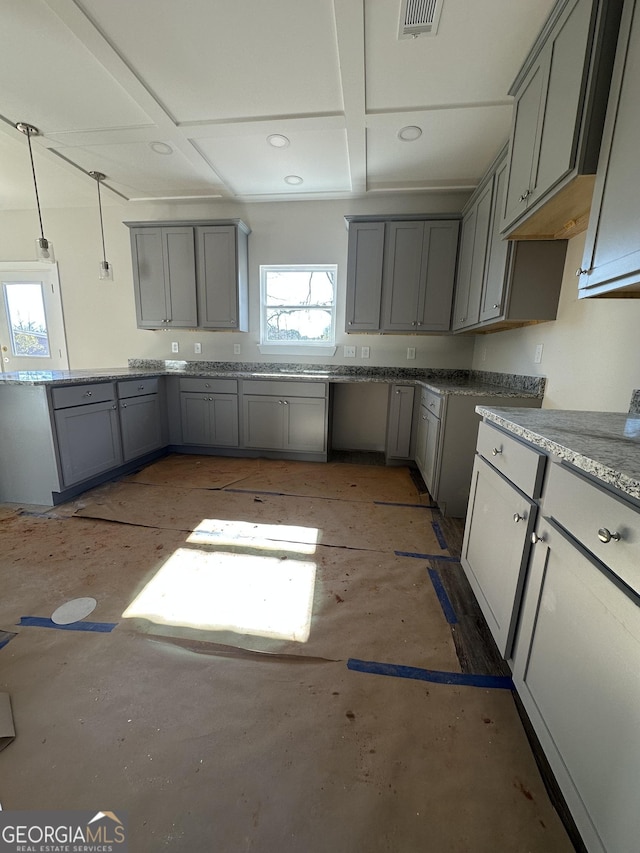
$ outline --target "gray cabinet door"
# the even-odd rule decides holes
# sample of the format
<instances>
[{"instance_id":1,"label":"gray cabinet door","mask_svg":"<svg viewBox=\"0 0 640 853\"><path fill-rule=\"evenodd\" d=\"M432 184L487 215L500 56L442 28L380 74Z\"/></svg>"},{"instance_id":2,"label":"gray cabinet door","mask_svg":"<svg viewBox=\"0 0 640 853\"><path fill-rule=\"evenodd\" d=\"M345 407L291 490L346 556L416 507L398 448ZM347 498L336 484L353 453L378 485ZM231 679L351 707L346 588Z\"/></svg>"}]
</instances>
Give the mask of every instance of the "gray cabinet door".
<instances>
[{"instance_id":1,"label":"gray cabinet door","mask_svg":"<svg viewBox=\"0 0 640 853\"><path fill-rule=\"evenodd\" d=\"M418 416L416 432L416 439L414 459L419 470L422 475L425 468L427 448L427 440L429 424L428 423L428 411L425 406L421 405Z\"/></svg>"},{"instance_id":2,"label":"gray cabinet door","mask_svg":"<svg viewBox=\"0 0 640 853\"><path fill-rule=\"evenodd\" d=\"M119 466L122 462L122 453L117 405L113 400L88 405L56 410L54 414L57 440L63 484L67 487Z\"/></svg>"},{"instance_id":3,"label":"gray cabinet door","mask_svg":"<svg viewBox=\"0 0 640 853\"><path fill-rule=\"evenodd\" d=\"M241 282L238 264L238 238L246 235L240 235L236 226L230 225L206 226L196 228L196 237L198 264L198 305L199 327L211 329L240 329L240 288L246 289L246 279Z\"/></svg>"},{"instance_id":4,"label":"gray cabinet door","mask_svg":"<svg viewBox=\"0 0 640 853\"><path fill-rule=\"evenodd\" d=\"M197 326L196 281L194 235L193 228L167 227L162 229L165 265L165 279L168 292L170 309L167 326L182 327L192 328Z\"/></svg>"},{"instance_id":5,"label":"gray cabinet door","mask_svg":"<svg viewBox=\"0 0 640 853\"><path fill-rule=\"evenodd\" d=\"M637 786L640 775L640 679L638 667L640 648L640 611L632 593L582 548L578 547L555 525L544 518L537 530L541 540L533 547L513 665L514 682L585 843L589 851L636 851L640 832Z\"/></svg>"},{"instance_id":6,"label":"gray cabinet door","mask_svg":"<svg viewBox=\"0 0 640 853\"><path fill-rule=\"evenodd\" d=\"M352 222L349 226L346 301L346 332L369 331L376 331L380 329L380 318L385 226L385 222Z\"/></svg>"},{"instance_id":7,"label":"gray cabinet door","mask_svg":"<svg viewBox=\"0 0 640 853\"><path fill-rule=\"evenodd\" d=\"M239 441L238 398L237 394L206 394L187 392L182 392L180 396L182 428L182 441L186 444L219 447L238 447Z\"/></svg>"},{"instance_id":8,"label":"gray cabinet door","mask_svg":"<svg viewBox=\"0 0 640 853\"><path fill-rule=\"evenodd\" d=\"M283 400L276 397L252 395L243 395L243 422L244 436L243 443L245 447L259 449L283 449L284 421L284 405Z\"/></svg>"},{"instance_id":9,"label":"gray cabinet door","mask_svg":"<svg viewBox=\"0 0 640 853\"><path fill-rule=\"evenodd\" d=\"M499 474L480 456L475 457L461 560L463 567L498 647L505 658L510 656L525 575L526 563L529 551L529 538L535 522L536 505Z\"/></svg>"},{"instance_id":10,"label":"gray cabinet door","mask_svg":"<svg viewBox=\"0 0 640 853\"><path fill-rule=\"evenodd\" d=\"M322 398L299 398L291 397L283 400L284 418L283 424L284 430L282 446L284 450L306 452L324 452L327 448L327 433L326 400Z\"/></svg>"},{"instance_id":11,"label":"gray cabinet door","mask_svg":"<svg viewBox=\"0 0 640 853\"><path fill-rule=\"evenodd\" d=\"M457 330L474 325L478 322L490 230L493 193L493 181L489 180L463 223L463 255L461 255L459 285L460 289L456 296L452 328Z\"/></svg>"},{"instance_id":12,"label":"gray cabinet door","mask_svg":"<svg viewBox=\"0 0 640 853\"><path fill-rule=\"evenodd\" d=\"M142 328L197 327L196 286L194 238L193 227L176 227L154 228L142 227L131 229L132 262L138 326Z\"/></svg>"},{"instance_id":13,"label":"gray cabinet door","mask_svg":"<svg viewBox=\"0 0 640 853\"><path fill-rule=\"evenodd\" d=\"M387 224L383 281L382 328L389 331L417 331L418 323L418 308L422 283L422 256L424 236L424 221L407 221L405 222L391 222Z\"/></svg>"},{"instance_id":14,"label":"gray cabinet door","mask_svg":"<svg viewBox=\"0 0 640 853\"><path fill-rule=\"evenodd\" d=\"M440 463L439 452L441 425L440 419L436 417L427 409L427 424L424 465L422 472L424 480L430 495L436 501L438 494L437 483Z\"/></svg>"},{"instance_id":15,"label":"gray cabinet door","mask_svg":"<svg viewBox=\"0 0 640 853\"><path fill-rule=\"evenodd\" d=\"M411 445L415 388L411 385L393 385L390 389L387 423L386 446L386 457L396 459L409 459L411 455Z\"/></svg>"},{"instance_id":16,"label":"gray cabinet door","mask_svg":"<svg viewBox=\"0 0 640 853\"><path fill-rule=\"evenodd\" d=\"M493 199L489 230L488 255L485 270L485 277L480 306L479 321L484 322L497 318L503 313L506 275L509 253L511 244L500 236L501 214L506 185L507 169L506 159L498 168L495 174Z\"/></svg>"},{"instance_id":17,"label":"gray cabinet door","mask_svg":"<svg viewBox=\"0 0 640 853\"><path fill-rule=\"evenodd\" d=\"M422 250L421 281L418 303L417 326L419 331L449 331L451 327L452 303L456 272L459 230L459 221L431 221L424 223L424 233Z\"/></svg>"},{"instance_id":18,"label":"gray cabinet door","mask_svg":"<svg viewBox=\"0 0 640 853\"><path fill-rule=\"evenodd\" d=\"M502 230L506 229L526 210L531 189L531 178L534 154L537 140L539 113L545 84L543 67L539 60L531 69L515 100L511 140L509 172L508 176Z\"/></svg>"},{"instance_id":19,"label":"gray cabinet door","mask_svg":"<svg viewBox=\"0 0 640 853\"><path fill-rule=\"evenodd\" d=\"M583 272L580 276L580 297L604 294L638 296L640 292L640 244L638 237L640 170L640 158L638 154L638 141L640 137L640 113L638 107L638 93L640 89L640 6L636 3L628 3L625 7L604 136L582 266Z\"/></svg>"},{"instance_id":20,"label":"gray cabinet door","mask_svg":"<svg viewBox=\"0 0 640 853\"><path fill-rule=\"evenodd\" d=\"M123 456L124 461L128 461L158 449L163 446L162 414L159 394L152 394L129 398L120 401L120 420Z\"/></svg>"},{"instance_id":21,"label":"gray cabinet door","mask_svg":"<svg viewBox=\"0 0 640 853\"><path fill-rule=\"evenodd\" d=\"M165 273L162 228L142 228L131 230L132 263L138 328L157 328L165 324L170 314L167 290L165 286Z\"/></svg>"},{"instance_id":22,"label":"gray cabinet door","mask_svg":"<svg viewBox=\"0 0 640 853\"><path fill-rule=\"evenodd\" d=\"M576 160L577 141L585 93L585 76L588 65L585 61L586 48L589 44L589 32L593 0L574 0L568 6L545 47L542 59L546 83L540 110L537 148L534 154L531 184L527 204L531 205L572 169Z\"/></svg>"}]
</instances>

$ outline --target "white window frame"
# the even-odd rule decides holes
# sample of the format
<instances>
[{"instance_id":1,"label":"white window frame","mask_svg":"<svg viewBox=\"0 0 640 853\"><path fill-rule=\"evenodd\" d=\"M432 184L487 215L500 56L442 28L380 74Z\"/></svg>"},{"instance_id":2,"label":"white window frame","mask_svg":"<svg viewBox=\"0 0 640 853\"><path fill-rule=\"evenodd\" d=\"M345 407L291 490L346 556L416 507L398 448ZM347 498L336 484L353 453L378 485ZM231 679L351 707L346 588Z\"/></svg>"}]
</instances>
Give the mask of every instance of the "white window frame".
<instances>
[{"instance_id":1,"label":"white window frame","mask_svg":"<svg viewBox=\"0 0 640 853\"><path fill-rule=\"evenodd\" d=\"M260 266L260 343L258 348L261 353L289 355L316 355L329 356L334 355L337 349L335 344L336 326L337 279L338 269L336 264L266 264ZM273 271L279 271L320 272L329 271L333 272L334 282L333 302L331 308L331 340L326 342L320 341L270 341L266 340L267 330L267 317L266 288L267 274ZM314 306L300 306L304 307L316 307Z\"/></svg>"}]
</instances>

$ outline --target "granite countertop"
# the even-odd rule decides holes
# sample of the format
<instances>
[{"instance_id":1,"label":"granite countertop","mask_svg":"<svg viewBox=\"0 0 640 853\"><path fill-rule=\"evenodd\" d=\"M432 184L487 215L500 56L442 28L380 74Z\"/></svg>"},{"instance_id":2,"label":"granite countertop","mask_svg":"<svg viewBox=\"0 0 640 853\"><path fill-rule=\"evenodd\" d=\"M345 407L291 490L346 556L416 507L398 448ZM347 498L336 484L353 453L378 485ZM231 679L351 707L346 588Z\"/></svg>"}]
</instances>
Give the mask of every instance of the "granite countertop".
<instances>
[{"instance_id":1,"label":"granite countertop","mask_svg":"<svg viewBox=\"0 0 640 853\"><path fill-rule=\"evenodd\" d=\"M475 410L484 418L580 469L606 484L640 501L640 413L591 412L541 409L493 408L478 406Z\"/></svg>"},{"instance_id":2,"label":"granite countertop","mask_svg":"<svg viewBox=\"0 0 640 853\"><path fill-rule=\"evenodd\" d=\"M543 377L531 377L508 374L492 374L460 369L430 369L321 365L316 368L308 365L255 363L154 361L130 359L129 368L98 369L55 371L22 371L0 374L0 385L65 385L164 376L207 377L213 376L227 378L300 380L316 382L347 383L373 383L412 382L444 395L471 395L489 397L525 397L542 398L545 381Z\"/></svg>"}]
</instances>

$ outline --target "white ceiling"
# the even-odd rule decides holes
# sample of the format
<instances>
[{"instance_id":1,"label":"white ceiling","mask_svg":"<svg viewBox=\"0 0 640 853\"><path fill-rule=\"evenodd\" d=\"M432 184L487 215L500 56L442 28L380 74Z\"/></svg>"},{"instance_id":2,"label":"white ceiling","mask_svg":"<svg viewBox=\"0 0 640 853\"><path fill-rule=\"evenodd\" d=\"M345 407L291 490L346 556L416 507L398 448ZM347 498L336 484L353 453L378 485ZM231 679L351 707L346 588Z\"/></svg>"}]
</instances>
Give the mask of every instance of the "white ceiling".
<instances>
[{"instance_id":1,"label":"white ceiling","mask_svg":"<svg viewBox=\"0 0 640 853\"><path fill-rule=\"evenodd\" d=\"M398 40L399 0L2 0L0 7L0 187L0 209L33 208L34 195L25 136L14 128L16 122L28 122L42 133L32 140L42 207L77 206L95 201L95 182L84 174L93 169L107 174L106 185L126 200L201 196L248 201L353 197L399 191L473 188L508 136L513 103L506 93L555 0L444 0L438 35ZM409 124L421 128L422 136L414 142L400 141L398 131ZM277 132L290 140L286 148L272 148L266 137ZM155 153L152 142L163 142L171 154ZM292 174L302 178L301 185L289 185L284 179Z\"/></svg>"}]
</instances>

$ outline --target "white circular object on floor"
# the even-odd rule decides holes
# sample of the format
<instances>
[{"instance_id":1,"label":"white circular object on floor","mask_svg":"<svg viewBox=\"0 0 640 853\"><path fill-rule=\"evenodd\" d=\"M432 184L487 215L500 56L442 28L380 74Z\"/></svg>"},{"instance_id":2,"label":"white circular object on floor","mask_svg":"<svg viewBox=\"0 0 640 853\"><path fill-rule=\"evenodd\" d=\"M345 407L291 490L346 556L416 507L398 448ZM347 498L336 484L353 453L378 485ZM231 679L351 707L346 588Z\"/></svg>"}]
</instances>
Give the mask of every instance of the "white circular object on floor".
<instances>
[{"instance_id":1,"label":"white circular object on floor","mask_svg":"<svg viewBox=\"0 0 640 853\"><path fill-rule=\"evenodd\" d=\"M97 607L97 601L93 598L88 597L74 599L67 602L56 609L50 618L55 624L64 625L70 624L79 621L89 615Z\"/></svg>"}]
</instances>

